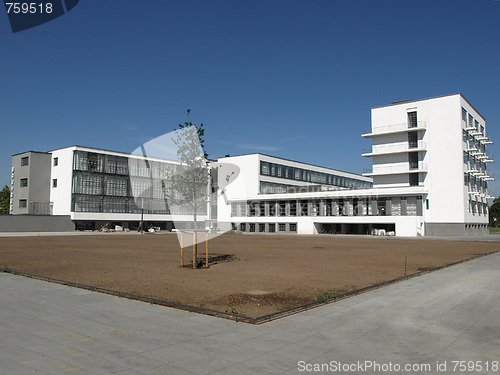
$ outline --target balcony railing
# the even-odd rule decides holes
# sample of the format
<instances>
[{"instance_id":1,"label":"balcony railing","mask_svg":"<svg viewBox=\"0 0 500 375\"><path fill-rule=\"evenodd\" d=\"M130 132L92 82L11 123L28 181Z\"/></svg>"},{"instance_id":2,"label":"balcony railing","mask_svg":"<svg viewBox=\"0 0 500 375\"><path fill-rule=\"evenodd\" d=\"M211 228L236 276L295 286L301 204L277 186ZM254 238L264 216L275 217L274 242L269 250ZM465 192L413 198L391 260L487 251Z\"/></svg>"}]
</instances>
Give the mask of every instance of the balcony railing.
<instances>
[{"instance_id":1,"label":"balcony railing","mask_svg":"<svg viewBox=\"0 0 500 375\"><path fill-rule=\"evenodd\" d=\"M378 175L401 174L417 172L427 172L428 169L427 164L421 162L415 163L417 162L410 162L408 163L388 166L376 165L373 166L373 170L367 173L363 173L363 175L368 176Z\"/></svg>"},{"instance_id":2,"label":"balcony railing","mask_svg":"<svg viewBox=\"0 0 500 375\"><path fill-rule=\"evenodd\" d=\"M374 145L371 151L366 149L367 152L363 153L363 156L370 157L376 155L391 154L398 153L402 153L412 151L423 151L427 150L427 144L421 140L416 142L403 142L395 144L378 145Z\"/></svg>"},{"instance_id":3,"label":"balcony railing","mask_svg":"<svg viewBox=\"0 0 500 375\"><path fill-rule=\"evenodd\" d=\"M374 128L373 127L371 131L365 132L362 134L364 137L368 137L372 136L392 133L405 132L419 130L426 130L426 121L418 121L416 127L409 127L408 123L395 124L391 125L379 126Z\"/></svg>"}]
</instances>

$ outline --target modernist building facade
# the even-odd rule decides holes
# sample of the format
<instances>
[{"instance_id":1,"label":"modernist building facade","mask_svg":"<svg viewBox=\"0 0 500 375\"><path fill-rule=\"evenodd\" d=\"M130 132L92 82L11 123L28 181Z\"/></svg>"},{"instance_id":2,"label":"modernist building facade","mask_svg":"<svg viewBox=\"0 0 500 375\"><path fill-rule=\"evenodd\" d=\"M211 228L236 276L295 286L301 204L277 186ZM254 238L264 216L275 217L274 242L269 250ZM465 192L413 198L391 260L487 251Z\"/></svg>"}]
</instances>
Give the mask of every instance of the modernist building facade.
<instances>
[{"instance_id":1,"label":"modernist building facade","mask_svg":"<svg viewBox=\"0 0 500 375\"><path fill-rule=\"evenodd\" d=\"M362 136L372 140L372 150L362 155L373 160L373 168L370 172L360 175L261 154L221 157L213 164L230 164L240 171L227 187L221 182L227 177L219 173L219 185L226 187L218 192L217 205L213 202L200 210L198 219L243 232L342 233L367 234L378 228L399 236L454 235L488 233L488 181L494 179L487 173L487 164L492 162L485 149L491 142L486 133L485 120L460 93L431 99L400 102L372 109L372 129ZM165 229L188 226L193 217L181 208L170 205L165 200L165 172L178 162L163 159L147 158L141 156L77 146L73 146L45 153L30 152L14 155L12 159L12 177L11 214L37 214L70 215L77 229L96 229L106 223L134 228L138 226L140 219ZM211 189L216 190L218 184L214 181Z\"/></svg>"},{"instance_id":2,"label":"modernist building facade","mask_svg":"<svg viewBox=\"0 0 500 375\"><path fill-rule=\"evenodd\" d=\"M331 189L323 181L310 181L317 188L300 193L284 189L266 190L267 182L278 183L289 180L269 177L269 168L274 168L276 172L280 162L276 160L273 167L267 166L267 160L251 156L226 158L228 162L238 164L242 170L255 172L253 177L244 176L242 183L229 186L224 197L231 205L231 209L219 213L218 221L231 221L234 228L242 231L259 232L272 232L289 231L301 233L371 233L373 229L381 229L403 236L488 234L488 226L488 181L494 179L487 173L487 164L493 161L486 152L487 145L492 143L486 133L485 118L460 94L421 100L400 102L372 109L372 129L362 136L372 140L372 151L362 155L373 160L373 169L363 175L372 179L373 186L369 188L361 182L344 185L338 189ZM259 181L259 187L247 188L254 181Z\"/></svg>"},{"instance_id":3,"label":"modernist building facade","mask_svg":"<svg viewBox=\"0 0 500 375\"><path fill-rule=\"evenodd\" d=\"M117 225L132 229L139 228L141 221L163 229L172 230L174 221L181 227L189 225L193 218L186 209L169 203L165 196L165 181L167 173L180 163L174 161L78 146L72 146L44 153L31 151L12 156L11 204L11 214L35 214L70 215L76 229L98 229L105 225L113 227ZM200 223L207 220L207 207L200 207L198 212ZM44 207L45 211L41 212L37 207Z\"/></svg>"}]
</instances>

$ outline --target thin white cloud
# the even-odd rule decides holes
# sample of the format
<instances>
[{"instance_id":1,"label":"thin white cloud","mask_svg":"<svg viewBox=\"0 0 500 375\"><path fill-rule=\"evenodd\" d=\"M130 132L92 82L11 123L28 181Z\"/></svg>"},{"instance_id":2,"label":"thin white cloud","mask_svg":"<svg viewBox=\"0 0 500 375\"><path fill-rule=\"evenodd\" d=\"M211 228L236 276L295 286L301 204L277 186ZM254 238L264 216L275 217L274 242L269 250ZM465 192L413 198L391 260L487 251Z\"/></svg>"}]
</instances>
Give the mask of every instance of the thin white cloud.
<instances>
[{"instance_id":1,"label":"thin white cloud","mask_svg":"<svg viewBox=\"0 0 500 375\"><path fill-rule=\"evenodd\" d=\"M293 141L302 139L306 136L304 135L299 135L289 138L284 139L277 141L280 143L284 143Z\"/></svg>"},{"instance_id":2,"label":"thin white cloud","mask_svg":"<svg viewBox=\"0 0 500 375\"><path fill-rule=\"evenodd\" d=\"M244 144L236 144L237 147L241 149L259 151L277 151L282 149L281 147L271 146L260 145Z\"/></svg>"},{"instance_id":3,"label":"thin white cloud","mask_svg":"<svg viewBox=\"0 0 500 375\"><path fill-rule=\"evenodd\" d=\"M121 123L120 125L124 128L128 130L137 130L138 128L138 127L132 124L128 123Z\"/></svg>"},{"instance_id":4,"label":"thin white cloud","mask_svg":"<svg viewBox=\"0 0 500 375\"><path fill-rule=\"evenodd\" d=\"M225 140L216 140L217 143L224 145L232 146L236 146L237 148L245 150L260 151L278 151L284 149L281 147L273 146L259 145L242 143L223 141Z\"/></svg>"}]
</instances>

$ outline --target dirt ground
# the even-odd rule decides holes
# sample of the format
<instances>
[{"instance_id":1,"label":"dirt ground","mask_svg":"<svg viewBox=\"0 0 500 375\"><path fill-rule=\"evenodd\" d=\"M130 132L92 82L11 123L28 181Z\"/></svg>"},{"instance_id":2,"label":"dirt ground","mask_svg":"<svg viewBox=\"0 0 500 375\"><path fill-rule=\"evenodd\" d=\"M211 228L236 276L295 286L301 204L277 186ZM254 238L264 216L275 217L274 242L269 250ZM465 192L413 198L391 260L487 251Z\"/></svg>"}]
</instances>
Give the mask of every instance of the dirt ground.
<instances>
[{"instance_id":1,"label":"dirt ground","mask_svg":"<svg viewBox=\"0 0 500 375\"><path fill-rule=\"evenodd\" d=\"M229 312L234 311L249 316L259 316L317 300L317 296L332 290L336 292L349 291L405 275L405 256L408 274L494 251L500 250L500 243L444 241L436 240L355 237L225 234L209 241L210 255L223 260L207 269L180 268L180 248L176 234L126 234L110 233L105 235L24 237L0 237L0 267L100 287ZM185 263L192 261L192 248L185 248ZM204 243L198 257L204 257Z\"/></svg>"}]
</instances>

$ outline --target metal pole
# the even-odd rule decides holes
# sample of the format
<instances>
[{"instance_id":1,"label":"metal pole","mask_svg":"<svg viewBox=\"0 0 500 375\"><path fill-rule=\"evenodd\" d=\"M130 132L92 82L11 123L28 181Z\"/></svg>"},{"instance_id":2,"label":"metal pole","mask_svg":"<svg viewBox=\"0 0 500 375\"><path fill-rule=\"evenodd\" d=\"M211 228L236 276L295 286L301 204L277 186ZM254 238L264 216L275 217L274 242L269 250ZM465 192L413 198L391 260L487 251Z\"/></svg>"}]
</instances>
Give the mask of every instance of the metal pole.
<instances>
[{"instance_id":1,"label":"metal pole","mask_svg":"<svg viewBox=\"0 0 500 375\"><path fill-rule=\"evenodd\" d=\"M208 268L209 259L208 246L208 230L206 233L206 261L205 268Z\"/></svg>"},{"instance_id":2,"label":"metal pole","mask_svg":"<svg viewBox=\"0 0 500 375\"><path fill-rule=\"evenodd\" d=\"M144 229L143 228L144 224L143 219L144 209L143 207L144 199L142 196L141 212L141 221L140 225L141 229L141 234L144 233Z\"/></svg>"},{"instance_id":3,"label":"metal pole","mask_svg":"<svg viewBox=\"0 0 500 375\"><path fill-rule=\"evenodd\" d=\"M195 235L196 237L196 232L193 231L193 269L197 268L196 267L196 240Z\"/></svg>"},{"instance_id":4,"label":"metal pole","mask_svg":"<svg viewBox=\"0 0 500 375\"><path fill-rule=\"evenodd\" d=\"M183 267L183 232L181 232L181 267Z\"/></svg>"}]
</instances>

